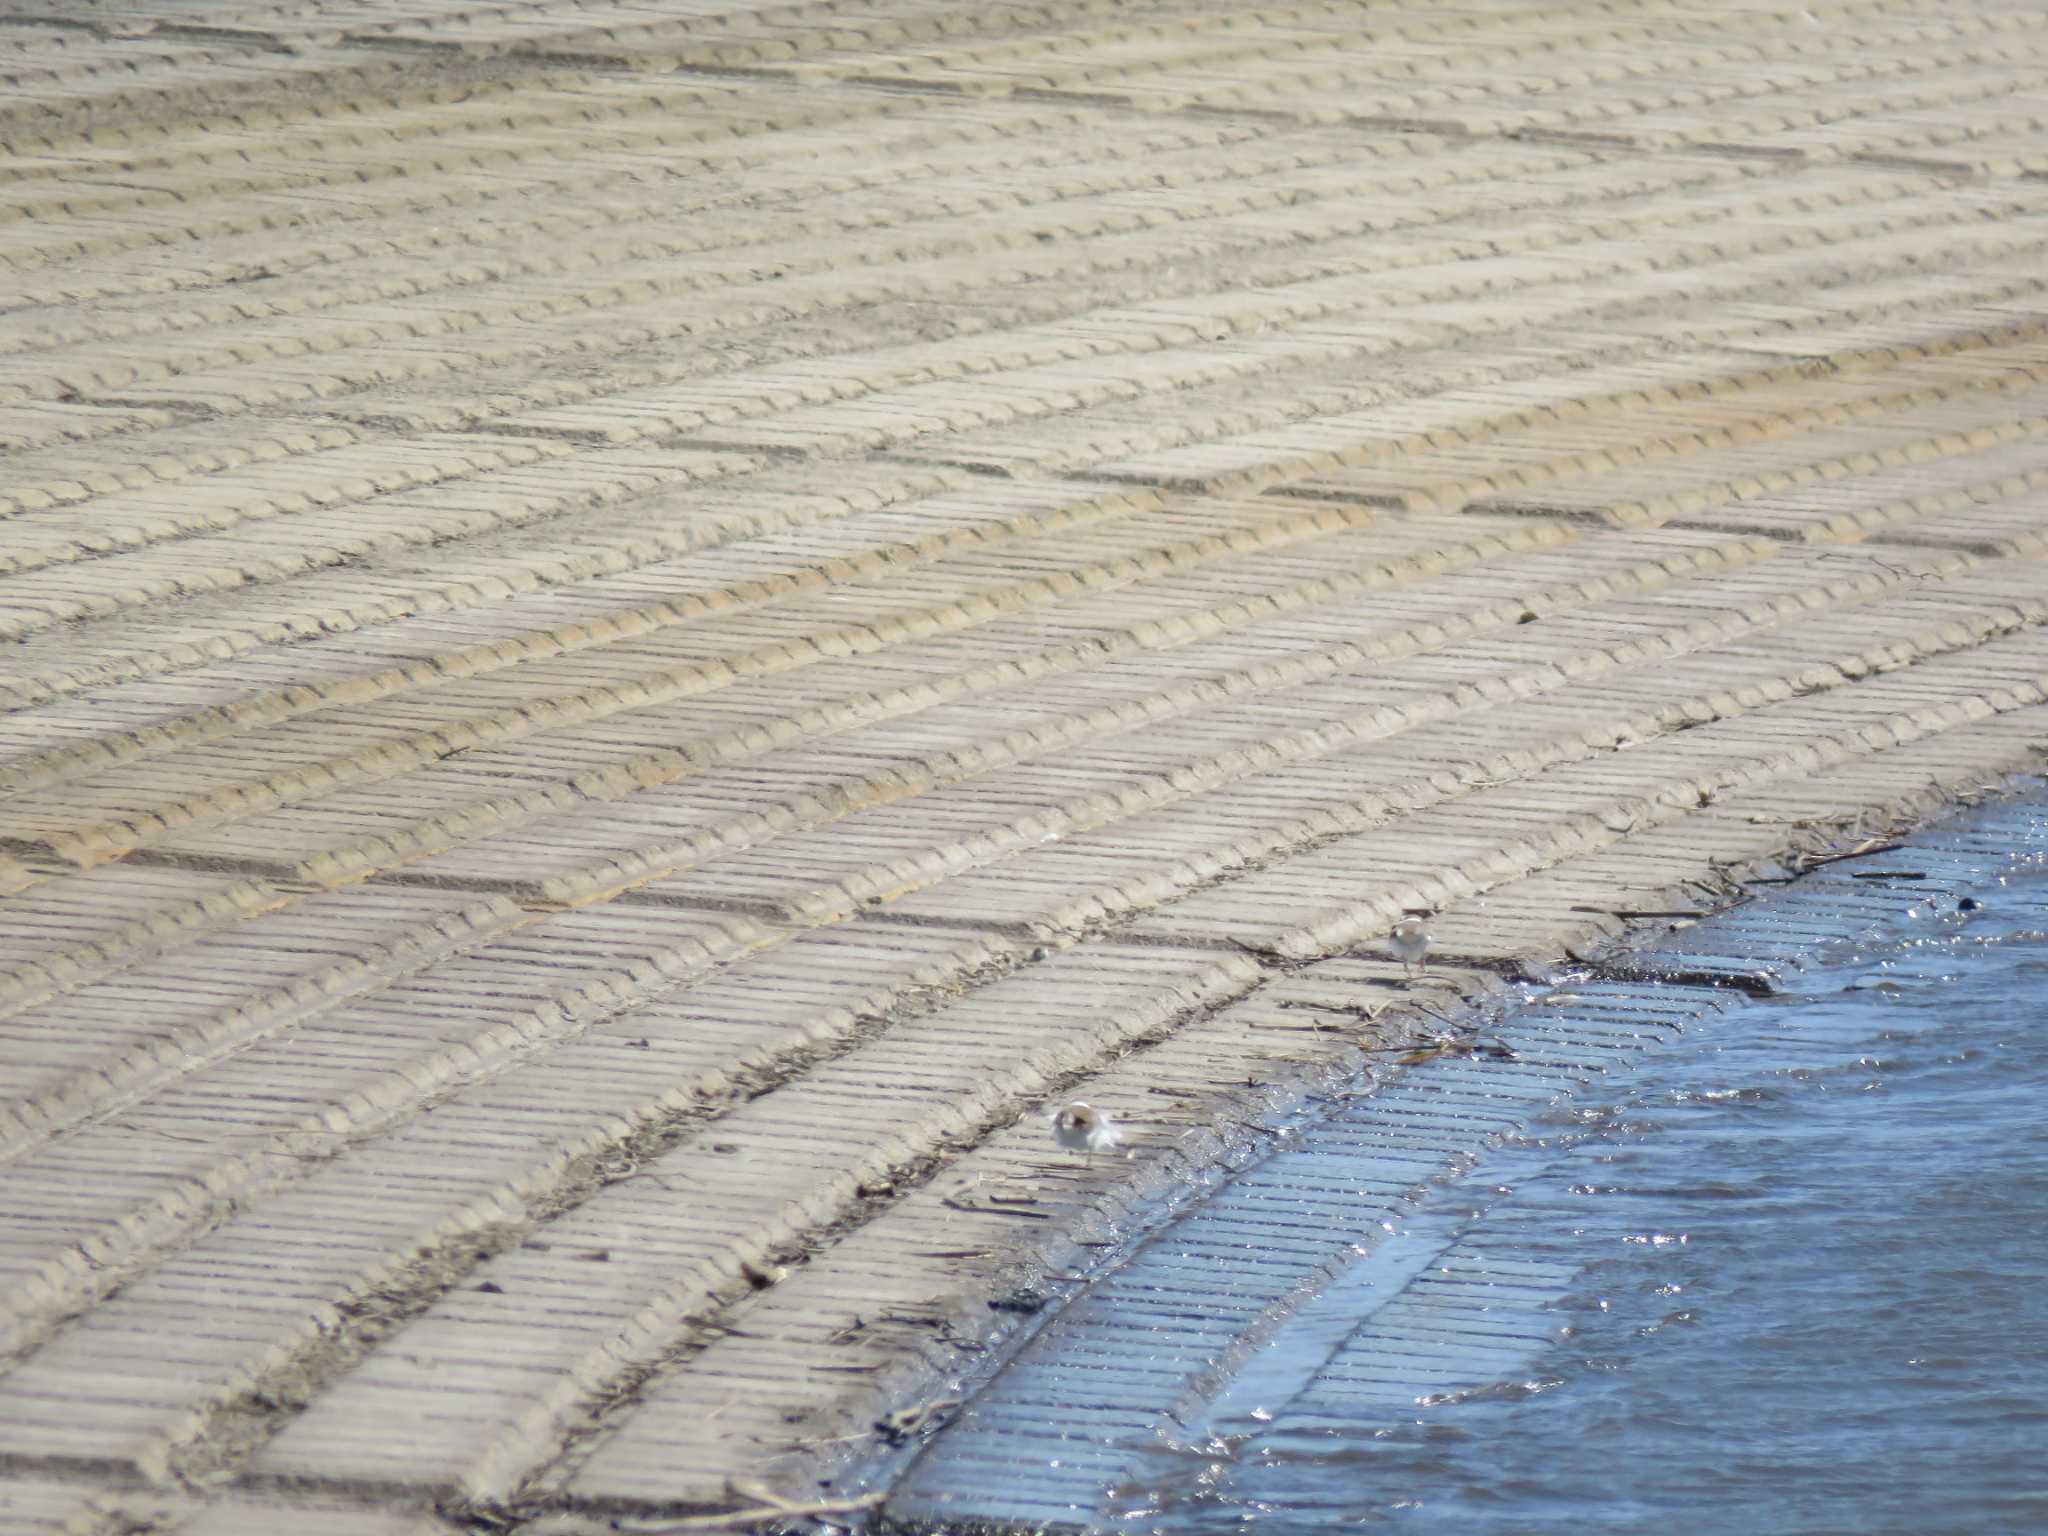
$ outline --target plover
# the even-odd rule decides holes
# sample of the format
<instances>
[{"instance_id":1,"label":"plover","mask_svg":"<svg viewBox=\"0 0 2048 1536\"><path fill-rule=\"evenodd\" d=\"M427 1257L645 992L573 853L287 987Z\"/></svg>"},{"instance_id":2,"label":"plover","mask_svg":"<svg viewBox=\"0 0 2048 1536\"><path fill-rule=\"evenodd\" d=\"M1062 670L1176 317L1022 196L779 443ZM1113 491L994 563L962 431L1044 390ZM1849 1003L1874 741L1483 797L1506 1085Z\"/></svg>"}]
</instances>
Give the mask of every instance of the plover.
<instances>
[{"instance_id":1,"label":"plover","mask_svg":"<svg viewBox=\"0 0 2048 1536\"><path fill-rule=\"evenodd\" d=\"M1063 1107L1049 1117L1055 1139L1062 1149L1081 1152L1090 1159L1097 1152L1105 1152L1123 1144L1124 1132L1108 1112L1095 1109L1084 1102L1077 1101Z\"/></svg>"},{"instance_id":2,"label":"plover","mask_svg":"<svg viewBox=\"0 0 2048 1536\"><path fill-rule=\"evenodd\" d=\"M1389 947L1410 974L1418 974L1426 969L1426 958L1431 940L1422 919L1418 917L1407 917L1393 927L1389 936Z\"/></svg>"}]
</instances>

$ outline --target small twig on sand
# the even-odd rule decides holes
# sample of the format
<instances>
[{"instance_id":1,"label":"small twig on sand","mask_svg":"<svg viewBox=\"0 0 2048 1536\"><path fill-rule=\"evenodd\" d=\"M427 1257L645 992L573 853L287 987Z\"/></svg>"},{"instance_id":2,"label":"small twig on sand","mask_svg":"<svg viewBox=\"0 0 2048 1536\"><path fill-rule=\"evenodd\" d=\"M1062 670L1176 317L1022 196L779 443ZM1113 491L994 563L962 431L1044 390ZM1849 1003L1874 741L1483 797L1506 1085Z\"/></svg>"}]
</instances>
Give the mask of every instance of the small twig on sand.
<instances>
[{"instance_id":1,"label":"small twig on sand","mask_svg":"<svg viewBox=\"0 0 2048 1536\"><path fill-rule=\"evenodd\" d=\"M1801 859L1801 872L1853 858L1899 851L1904 845L1872 838L1847 852Z\"/></svg>"},{"instance_id":2,"label":"small twig on sand","mask_svg":"<svg viewBox=\"0 0 2048 1536\"><path fill-rule=\"evenodd\" d=\"M1283 1009L1308 1010L1337 1014L1369 1023L1374 1021L1385 1005L1378 1008L1370 1008L1363 1005L1330 1003L1296 999L1286 999L1279 1002L1278 1006Z\"/></svg>"},{"instance_id":3,"label":"small twig on sand","mask_svg":"<svg viewBox=\"0 0 2048 1536\"><path fill-rule=\"evenodd\" d=\"M757 1526L773 1521L826 1517L863 1512L879 1506L887 1495L879 1491L851 1498L799 1503L772 1503L731 1511L689 1517L657 1524L614 1524L613 1529L634 1536L687 1536L691 1533L724 1531L740 1527Z\"/></svg>"}]
</instances>

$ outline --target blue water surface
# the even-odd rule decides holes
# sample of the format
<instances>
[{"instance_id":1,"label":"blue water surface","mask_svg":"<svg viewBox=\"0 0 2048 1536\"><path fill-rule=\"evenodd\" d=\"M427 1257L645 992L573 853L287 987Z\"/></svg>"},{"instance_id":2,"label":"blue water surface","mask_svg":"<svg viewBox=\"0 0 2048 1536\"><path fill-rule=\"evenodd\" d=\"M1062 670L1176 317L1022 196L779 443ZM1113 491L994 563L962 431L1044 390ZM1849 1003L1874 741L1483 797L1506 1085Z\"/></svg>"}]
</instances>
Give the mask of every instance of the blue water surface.
<instances>
[{"instance_id":1,"label":"blue water surface","mask_svg":"<svg viewBox=\"0 0 2048 1536\"><path fill-rule=\"evenodd\" d=\"M2015 873L1964 914L1947 902L1916 912L1910 937L1800 974L1790 995L1766 1000L1584 1093L1424 1202L1416 1220L1457 1225L1499 1253L1566 1267L1577 1278L1539 1308L1552 1342L1534 1348L1524 1370L1396 1413L1259 1413L1265 1427L1226 1436L1126 1502L1127 1528L1187 1536L1389 1529L1491 1536L1539 1532L1855 1533L2048 1532L2048 909L2048 879Z\"/></svg>"}]
</instances>

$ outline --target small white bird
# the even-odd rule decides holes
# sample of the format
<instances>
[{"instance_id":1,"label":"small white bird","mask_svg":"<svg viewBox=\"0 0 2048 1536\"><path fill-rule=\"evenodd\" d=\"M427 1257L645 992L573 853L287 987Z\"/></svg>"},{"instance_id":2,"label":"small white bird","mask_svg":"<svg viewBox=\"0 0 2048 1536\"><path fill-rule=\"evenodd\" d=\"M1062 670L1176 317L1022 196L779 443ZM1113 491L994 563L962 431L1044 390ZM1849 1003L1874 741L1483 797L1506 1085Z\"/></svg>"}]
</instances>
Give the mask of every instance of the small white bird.
<instances>
[{"instance_id":1,"label":"small white bird","mask_svg":"<svg viewBox=\"0 0 2048 1536\"><path fill-rule=\"evenodd\" d=\"M1389 936L1389 947L1410 974L1418 974L1426 970L1426 958L1431 940L1422 919L1417 917L1407 917L1393 927Z\"/></svg>"},{"instance_id":2,"label":"small white bird","mask_svg":"<svg viewBox=\"0 0 2048 1536\"><path fill-rule=\"evenodd\" d=\"M1055 1139L1062 1149L1081 1152L1091 1160L1094 1153L1108 1151L1122 1144L1125 1138L1123 1130L1108 1112L1095 1109L1086 1103L1077 1101L1064 1106L1049 1117Z\"/></svg>"}]
</instances>

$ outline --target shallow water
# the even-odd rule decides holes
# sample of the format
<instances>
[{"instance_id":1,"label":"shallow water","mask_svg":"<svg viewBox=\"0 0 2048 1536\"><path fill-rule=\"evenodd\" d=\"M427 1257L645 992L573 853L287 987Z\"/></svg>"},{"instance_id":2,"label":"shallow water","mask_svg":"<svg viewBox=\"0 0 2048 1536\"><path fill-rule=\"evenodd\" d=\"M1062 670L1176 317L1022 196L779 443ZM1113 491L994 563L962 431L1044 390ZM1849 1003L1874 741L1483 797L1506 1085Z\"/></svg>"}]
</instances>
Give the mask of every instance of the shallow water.
<instances>
[{"instance_id":1,"label":"shallow water","mask_svg":"<svg viewBox=\"0 0 2048 1536\"><path fill-rule=\"evenodd\" d=\"M1191 1536L1227 1531L1639 1532L1678 1518L1702 1532L2019 1532L2048 1529L2048 930L2048 880L2028 874L1989 891L1979 913L1919 913L1912 938L1794 977L1794 989L1616 1075L1488 1155L1469 1177L1433 1192L1387 1248L1439 1252L1446 1236L1551 1280L1502 1310L1494 1347L1527 1354L1487 1385L1393 1408L1330 1386L1339 1331L1305 1325L1249 1373L1178 1456L1158 1457L1118 1501L1125 1529Z\"/></svg>"}]
</instances>

